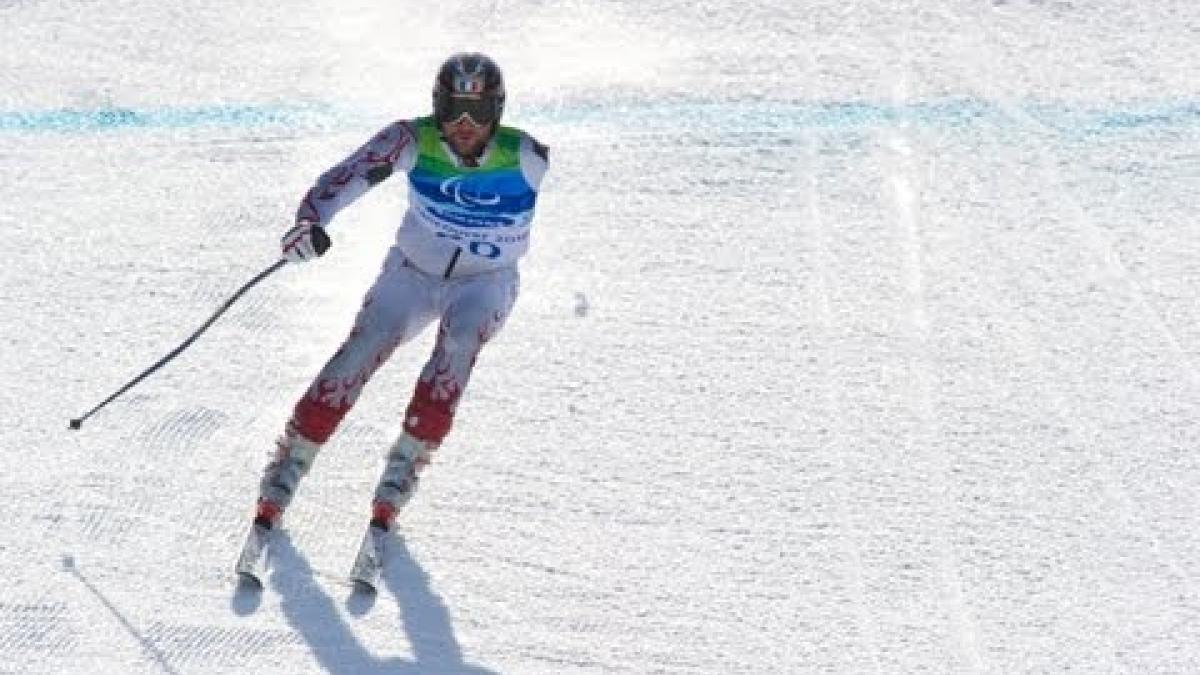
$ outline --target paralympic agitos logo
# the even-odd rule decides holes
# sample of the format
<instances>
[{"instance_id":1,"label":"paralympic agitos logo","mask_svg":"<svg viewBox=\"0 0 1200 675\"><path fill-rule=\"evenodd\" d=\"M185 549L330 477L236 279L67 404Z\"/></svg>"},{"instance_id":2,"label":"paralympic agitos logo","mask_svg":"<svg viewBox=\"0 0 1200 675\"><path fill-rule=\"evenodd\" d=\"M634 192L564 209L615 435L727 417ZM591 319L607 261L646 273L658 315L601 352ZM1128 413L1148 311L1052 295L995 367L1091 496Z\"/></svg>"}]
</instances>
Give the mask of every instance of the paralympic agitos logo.
<instances>
[{"instance_id":1,"label":"paralympic agitos logo","mask_svg":"<svg viewBox=\"0 0 1200 675\"><path fill-rule=\"evenodd\" d=\"M476 206L494 206L500 203L501 199L500 194L476 192L463 187L463 176L453 176L442 181L439 187L441 194L454 200L456 204L467 207Z\"/></svg>"}]
</instances>

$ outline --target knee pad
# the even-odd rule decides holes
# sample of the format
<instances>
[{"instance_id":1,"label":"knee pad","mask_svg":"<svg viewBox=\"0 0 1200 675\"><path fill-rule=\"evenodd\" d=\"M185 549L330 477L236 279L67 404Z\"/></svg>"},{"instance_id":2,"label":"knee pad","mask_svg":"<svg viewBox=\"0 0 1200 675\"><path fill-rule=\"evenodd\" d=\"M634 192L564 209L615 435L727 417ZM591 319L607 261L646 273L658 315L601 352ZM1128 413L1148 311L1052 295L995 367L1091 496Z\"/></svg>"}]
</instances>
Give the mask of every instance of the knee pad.
<instances>
[{"instance_id":1,"label":"knee pad","mask_svg":"<svg viewBox=\"0 0 1200 675\"><path fill-rule=\"evenodd\" d=\"M404 431L416 439L435 446L440 444L451 428L453 420L453 411L449 405L432 401L422 395L418 392L408 406L405 414Z\"/></svg>"},{"instance_id":2,"label":"knee pad","mask_svg":"<svg viewBox=\"0 0 1200 675\"><path fill-rule=\"evenodd\" d=\"M326 442L349 410L349 406L336 407L323 404L310 395L305 395L295 406L289 427L290 431L301 435L306 439L310 439L317 444Z\"/></svg>"}]
</instances>

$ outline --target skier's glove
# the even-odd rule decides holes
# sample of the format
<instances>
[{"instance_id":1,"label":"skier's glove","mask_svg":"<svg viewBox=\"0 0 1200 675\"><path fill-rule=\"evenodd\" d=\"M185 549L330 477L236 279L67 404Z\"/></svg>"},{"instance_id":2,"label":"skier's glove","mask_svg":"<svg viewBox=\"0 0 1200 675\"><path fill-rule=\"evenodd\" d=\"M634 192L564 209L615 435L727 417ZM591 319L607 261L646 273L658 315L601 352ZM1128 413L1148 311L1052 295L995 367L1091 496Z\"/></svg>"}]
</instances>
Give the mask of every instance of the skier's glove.
<instances>
[{"instance_id":1,"label":"skier's glove","mask_svg":"<svg viewBox=\"0 0 1200 675\"><path fill-rule=\"evenodd\" d=\"M323 255L330 247L331 241L324 229L318 224L307 221L301 221L281 237L281 245L282 257L290 262L304 262Z\"/></svg>"}]
</instances>

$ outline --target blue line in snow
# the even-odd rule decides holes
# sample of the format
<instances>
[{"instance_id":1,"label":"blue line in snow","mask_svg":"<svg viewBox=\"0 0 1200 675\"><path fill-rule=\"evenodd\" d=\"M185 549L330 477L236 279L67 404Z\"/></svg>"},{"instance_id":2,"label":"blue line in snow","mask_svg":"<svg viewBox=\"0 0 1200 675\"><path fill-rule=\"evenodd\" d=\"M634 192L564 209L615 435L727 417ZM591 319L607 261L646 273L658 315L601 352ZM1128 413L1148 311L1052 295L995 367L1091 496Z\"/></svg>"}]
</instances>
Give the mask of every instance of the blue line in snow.
<instances>
[{"instance_id":1,"label":"blue line in snow","mask_svg":"<svg viewBox=\"0 0 1200 675\"><path fill-rule=\"evenodd\" d=\"M532 106L514 109L513 117L526 123L615 125L624 129L646 129L788 132L802 128L857 129L904 124L946 128L1019 125L1001 104L972 99L947 99L898 105L864 102L711 102L648 104L635 102L597 105ZM261 128L320 130L363 126L380 118L322 103L263 105L215 105L187 107L65 109L20 111L0 111L0 132L42 132L75 133L130 129ZM1054 103L1030 102L1017 105L1023 113L1053 129L1070 135L1149 128L1167 129L1200 126L1200 102L1177 102L1112 105L1094 108Z\"/></svg>"},{"instance_id":2,"label":"blue line in snow","mask_svg":"<svg viewBox=\"0 0 1200 675\"><path fill-rule=\"evenodd\" d=\"M1200 102L1128 104L1094 107L1032 102L1007 107L993 102L970 99L947 99L898 105L863 102L829 102L677 103L650 105L635 104L552 108L524 111L522 117L550 123L592 123L653 130L668 128L693 132L699 129L732 132L747 130L785 132L803 128L832 129L862 129L903 124L945 128L1022 126L1022 115L1014 115L1012 108L1059 132L1082 134L1145 128L1176 128L1200 126Z\"/></svg>"},{"instance_id":3,"label":"blue line in snow","mask_svg":"<svg viewBox=\"0 0 1200 675\"><path fill-rule=\"evenodd\" d=\"M256 128L260 127L297 128L327 127L337 123L338 116L332 106L321 104L294 104L290 105L216 105L189 107L164 107L137 109L111 107L88 109L67 109L20 111L0 111L0 131L51 132L78 132L129 129L178 129L212 127L225 127Z\"/></svg>"}]
</instances>

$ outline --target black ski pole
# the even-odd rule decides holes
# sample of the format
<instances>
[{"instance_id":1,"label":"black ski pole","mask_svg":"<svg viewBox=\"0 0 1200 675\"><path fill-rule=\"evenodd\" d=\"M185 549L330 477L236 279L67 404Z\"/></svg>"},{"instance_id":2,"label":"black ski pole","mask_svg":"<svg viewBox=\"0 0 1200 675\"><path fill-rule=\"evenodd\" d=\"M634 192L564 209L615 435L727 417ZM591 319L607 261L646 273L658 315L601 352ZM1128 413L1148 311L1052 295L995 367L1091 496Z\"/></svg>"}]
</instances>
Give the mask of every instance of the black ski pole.
<instances>
[{"instance_id":1,"label":"black ski pole","mask_svg":"<svg viewBox=\"0 0 1200 675\"><path fill-rule=\"evenodd\" d=\"M69 429L74 430L80 429L84 421L102 408L177 356L189 346L247 291L268 276L286 264L286 259L280 259L254 277L235 292L206 322L187 339L168 354L80 417L71 419L69 423Z\"/></svg>"}]
</instances>

